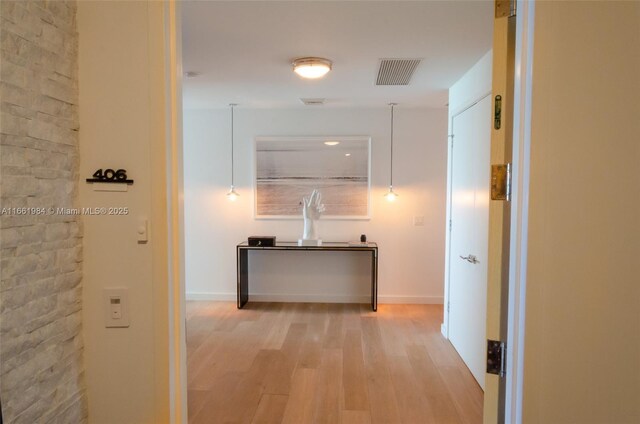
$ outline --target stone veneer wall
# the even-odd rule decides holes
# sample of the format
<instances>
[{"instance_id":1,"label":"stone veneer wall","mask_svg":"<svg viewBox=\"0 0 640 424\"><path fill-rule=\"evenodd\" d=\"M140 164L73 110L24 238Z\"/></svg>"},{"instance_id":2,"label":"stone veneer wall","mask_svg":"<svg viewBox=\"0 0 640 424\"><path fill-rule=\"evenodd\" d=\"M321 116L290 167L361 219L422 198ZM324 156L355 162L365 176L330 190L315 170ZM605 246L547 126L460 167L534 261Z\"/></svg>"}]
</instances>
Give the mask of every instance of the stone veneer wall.
<instances>
[{"instance_id":1,"label":"stone veneer wall","mask_svg":"<svg viewBox=\"0 0 640 424\"><path fill-rule=\"evenodd\" d=\"M2 1L0 5L1 32L0 75L1 116L0 121L0 207L2 211L0 241L0 397L5 423L82 423L87 421L86 393L83 380L83 344L81 334L82 228L79 216L53 212L48 208L72 208L77 204L78 184L78 42L75 1L46 0L40 1ZM19 211L11 208L45 208L41 210Z\"/></svg>"}]
</instances>

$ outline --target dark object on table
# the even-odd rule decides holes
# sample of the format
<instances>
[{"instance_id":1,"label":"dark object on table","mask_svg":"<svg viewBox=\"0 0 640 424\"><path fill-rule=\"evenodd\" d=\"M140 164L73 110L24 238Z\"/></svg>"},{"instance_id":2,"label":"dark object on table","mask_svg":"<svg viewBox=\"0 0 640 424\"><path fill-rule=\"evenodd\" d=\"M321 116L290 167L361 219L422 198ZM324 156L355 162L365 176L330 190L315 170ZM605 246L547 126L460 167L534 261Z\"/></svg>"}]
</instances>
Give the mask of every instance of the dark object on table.
<instances>
[{"instance_id":1,"label":"dark object on table","mask_svg":"<svg viewBox=\"0 0 640 424\"><path fill-rule=\"evenodd\" d=\"M365 243L367 240L367 238L365 234L362 234L360 237L360 242Z\"/></svg>"},{"instance_id":2,"label":"dark object on table","mask_svg":"<svg viewBox=\"0 0 640 424\"><path fill-rule=\"evenodd\" d=\"M249 237L248 238L248 245L250 246L267 247L271 247L275 246L276 238L275 236L251 236Z\"/></svg>"}]
</instances>

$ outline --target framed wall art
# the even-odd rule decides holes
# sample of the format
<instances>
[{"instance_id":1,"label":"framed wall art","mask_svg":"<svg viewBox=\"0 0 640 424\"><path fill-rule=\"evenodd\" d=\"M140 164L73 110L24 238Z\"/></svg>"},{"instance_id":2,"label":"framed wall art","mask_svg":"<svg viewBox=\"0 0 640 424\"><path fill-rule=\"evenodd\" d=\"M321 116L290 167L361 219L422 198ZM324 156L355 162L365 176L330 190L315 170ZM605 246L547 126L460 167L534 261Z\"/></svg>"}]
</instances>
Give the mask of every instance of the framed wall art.
<instances>
[{"instance_id":1,"label":"framed wall art","mask_svg":"<svg viewBox=\"0 0 640 424\"><path fill-rule=\"evenodd\" d=\"M294 137L259 137L255 139L255 218L287 219L302 217L302 198L309 195L315 188L320 191L325 209L322 219L368 219L370 203L370 152L371 140L369 136Z\"/></svg>"}]
</instances>

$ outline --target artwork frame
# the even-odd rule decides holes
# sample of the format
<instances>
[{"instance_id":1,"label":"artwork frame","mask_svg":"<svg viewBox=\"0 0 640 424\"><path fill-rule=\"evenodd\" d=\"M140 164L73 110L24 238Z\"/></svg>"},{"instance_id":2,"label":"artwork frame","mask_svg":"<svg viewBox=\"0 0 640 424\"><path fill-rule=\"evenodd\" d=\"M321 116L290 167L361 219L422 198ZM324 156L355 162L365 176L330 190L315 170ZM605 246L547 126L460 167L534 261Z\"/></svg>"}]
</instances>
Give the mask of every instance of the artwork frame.
<instances>
[{"instance_id":1,"label":"artwork frame","mask_svg":"<svg viewBox=\"0 0 640 424\"><path fill-rule=\"evenodd\" d=\"M302 220L301 200L303 196L308 196L315 187L323 194L323 202L327 209L321 220L370 220L371 164L371 136L261 136L254 138L254 219L293 220Z\"/></svg>"}]
</instances>

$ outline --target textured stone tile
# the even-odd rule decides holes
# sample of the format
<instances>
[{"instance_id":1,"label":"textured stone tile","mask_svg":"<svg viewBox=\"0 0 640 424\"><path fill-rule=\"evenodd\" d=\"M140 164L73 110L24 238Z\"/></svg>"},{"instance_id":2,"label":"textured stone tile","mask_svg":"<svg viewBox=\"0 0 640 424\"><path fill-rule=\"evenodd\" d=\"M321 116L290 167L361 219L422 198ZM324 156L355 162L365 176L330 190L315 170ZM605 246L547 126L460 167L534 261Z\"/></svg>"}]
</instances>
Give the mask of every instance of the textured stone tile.
<instances>
[{"instance_id":1,"label":"textured stone tile","mask_svg":"<svg viewBox=\"0 0 640 424\"><path fill-rule=\"evenodd\" d=\"M31 104L32 92L26 88L11 84L3 81L0 85L0 92L3 103L20 106L24 108L30 108Z\"/></svg>"},{"instance_id":2,"label":"textured stone tile","mask_svg":"<svg viewBox=\"0 0 640 424\"><path fill-rule=\"evenodd\" d=\"M45 224L37 224L29 227L9 228L2 228L0 231L0 248L14 247L22 245L28 245L28 244L40 242L44 236L46 228Z\"/></svg>"},{"instance_id":3,"label":"textured stone tile","mask_svg":"<svg viewBox=\"0 0 640 424\"><path fill-rule=\"evenodd\" d=\"M17 208L75 207L78 189L78 107L76 1L0 1L0 189L0 206L13 212L0 216L0 370L0 393L5 421L13 423L84 423L88 421L82 359L81 315L82 283L82 224L78 216L23 214L14 213Z\"/></svg>"},{"instance_id":4,"label":"textured stone tile","mask_svg":"<svg viewBox=\"0 0 640 424\"><path fill-rule=\"evenodd\" d=\"M60 100L69 103L73 103L77 97L77 87L69 82L65 81L64 82L58 81L48 78L41 80L41 84L42 94L43 94L54 99Z\"/></svg>"},{"instance_id":5,"label":"textured stone tile","mask_svg":"<svg viewBox=\"0 0 640 424\"><path fill-rule=\"evenodd\" d=\"M20 196L34 196L38 191L38 182L34 177L26 175L8 175L4 174L0 186L1 193L3 197ZM3 169L3 174L8 170Z\"/></svg>"},{"instance_id":6,"label":"textured stone tile","mask_svg":"<svg viewBox=\"0 0 640 424\"><path fill-rule=\"evenodd\" d=\"M4 146L0 148L0 164L4 166L6 165L22 167L27 165L26 158L26 149L21 147L15 146Z\"/></svg>"},{"instance_id":7,"label":"textured stone tile","mask_svg":"<svg viewBox=\"0 0 640 424\"><path fill-rule=\"evenodd\" d=\"M3 61L0 67L0 80L4 83L12 85L21 88L25 88L27 81L27 69L22 66L15 65L9 61Z\"/></svg>"},{"instance_id":8,"label":"textured stone tile","mask_svg":"<svg viewBox=\"0 0 640 424\"><path fill-rule=\"evenodd\" d=\"M27 119L34 119L36 116L37 112L36 112L30 108L26 108L21 106L9 103L4 102L0 104L0 111L9 115L15 116Z\"/></svg>"},{"instance_id":9,"label":"textured stone tile","mask_svg":"<svg viewBox=\"0 0 640 424\"><path fill-rule=\"evenodd\" d=\"M22 117L16 116L4 112L0 114L0 131L4 134L18 136L26 136L30 120Z\"/></svg>"}]
</instances>

